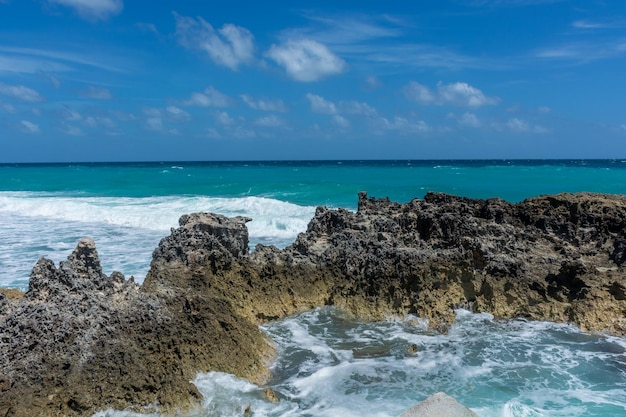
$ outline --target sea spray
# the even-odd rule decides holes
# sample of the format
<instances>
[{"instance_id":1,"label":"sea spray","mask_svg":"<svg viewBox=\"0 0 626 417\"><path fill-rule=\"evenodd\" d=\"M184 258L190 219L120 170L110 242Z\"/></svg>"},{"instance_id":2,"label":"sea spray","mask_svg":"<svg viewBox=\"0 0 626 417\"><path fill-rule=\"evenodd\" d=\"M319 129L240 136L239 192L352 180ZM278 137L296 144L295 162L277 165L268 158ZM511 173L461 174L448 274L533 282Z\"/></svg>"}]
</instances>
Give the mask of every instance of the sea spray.
<instances>
[{"instance_id":1,"label":"sea spray","mask_svg":"<svg viewBox=\"0 0 626 417\"><path fill-rule=\"evenodd\" d=\"M228 374L213 372L198 375L194 382L204 397L201 409L192 416L210 417L214 416L241 417L247 408L257 417L358 417L394 417L435 392L444 391L483 417L626 417L626 343L624 339L584 333L571 325L519 320L499 321L489 315L457 310L457 320L444 335L428 330L423 321L415 318L377 322L355 322L333 308L325 307L264 325L263 330L276 342L279 354L272 367L273 377L267 386L257 386ZM95 414L99 417L129 417L135 414L110 411ZM271 402L264 393L267 387L274 391L279 401Z\"/></svg>"},{"instance_id":2,"label":"sea spray","mask_svg":"<svg viewBox=\"0 0 626 417\"><path fill-rule=\"evenodd\" d=\"M40 257L44 256L58 263L64 259L81 237L92 237L96 243L105 273L117 270L141 283L147 273L154 249L162 238L168 235L172 227L177 227L180 215L196 212L212 212L229 216L245 216L253 219L247 225L249 231L251 250L258 243L283 247L293 243L297 234L304 231L315 210L313 206L302 206L274 199L259 197L226 198L199 196L173 196L130 198L126 197L89 197L50 193L0 192L0 244L3 249L0 253L0 286L26 289L31 268Z\"/></svg>"}]
</instances>

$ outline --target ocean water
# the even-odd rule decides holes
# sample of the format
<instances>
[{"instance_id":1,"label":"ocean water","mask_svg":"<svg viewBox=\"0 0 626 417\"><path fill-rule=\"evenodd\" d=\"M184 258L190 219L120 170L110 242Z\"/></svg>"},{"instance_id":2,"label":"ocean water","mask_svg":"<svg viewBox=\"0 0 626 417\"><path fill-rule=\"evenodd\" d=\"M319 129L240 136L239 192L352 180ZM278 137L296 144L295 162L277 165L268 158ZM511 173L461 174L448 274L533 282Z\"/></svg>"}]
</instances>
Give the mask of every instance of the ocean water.
<instances>
[{"instance_id":1,"label":"ocean water","mask_svg":"<svg viewBox=\"0 0 626 417\"><path fill-rule=\"evenodd\" d=\"M183 214L200 211L252 217L248 225L252 249L257 243L286 247L303 231L318 205L356 209L358 191L403 202L432 191L478 198L498 197L513 202L541 194L582 191L626 194L626 161L621 160L557 161L365 161L160 163L20 165L0 165L0 287L27 289L30 270L41 255L58 262L66 258L82 236L94 238L106 274L116 270L141 282L148 270L152 251ZM321 309L267 325L263 328L276 342L280 351L268 386L258 387L224 373L199 374L194 382L205 396L205 403L196 416L241 416L249 404L254 416L393 416L439 390L447 392L482 416L626 416L626 340L618 338L584 334L572 326L522 321L497 322L487 315L458 311L458 321L447 335L432 334L419 318L379 323L354 323L332 309ZM262 393L269 385L282 400L277 404L267 401ZM97 416L132 416L127 412L107 410ZM414 355L406 351L410 345L418 347Z\"/></svg>"}]
</instances>

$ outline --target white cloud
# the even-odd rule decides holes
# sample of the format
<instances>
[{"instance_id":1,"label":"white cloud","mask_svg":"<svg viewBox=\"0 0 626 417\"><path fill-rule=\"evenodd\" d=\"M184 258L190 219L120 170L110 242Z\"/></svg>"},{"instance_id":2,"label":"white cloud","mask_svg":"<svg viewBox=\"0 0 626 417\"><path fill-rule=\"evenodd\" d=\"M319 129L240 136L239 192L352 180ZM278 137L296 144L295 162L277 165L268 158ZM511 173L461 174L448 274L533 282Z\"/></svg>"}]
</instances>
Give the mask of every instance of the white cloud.
<instances>
[{"instance_id":1,"label":"white cloud","mask_svg":"<svg viewBox=\"0 0 626 417\"><path fill-rule=\"evenodd\" d=\"M506 121L505 127L511 131L517 133L535 133L540 134L549 132L549 129L538 125L530 125L527 121L517 118L513 118Z\"/></svg>"},{"instance_id":2,"label":"white cloud","mask_svg":"<svg viewBox=\"0 0 626 417\"><path fill-rule=\"evenodd\" d=\"M551 112L551 108L550 107L542 106L538 108L538 112L546 114Z\"/></svg>"},{"instance_id":3,"label":"white cloud","mask_svg":"<svg viewBox=\"0 0 626 417\"><path fill-rule=\"evenodd\" d=\"M464 82L458 82L449 84L437 83L437 91L431 91L428 87L413 81L407 85L404 89L405 94L411 99L425 105L438 104L436 105L451 104L456 106L476 108L486 105L496 105L499 101L498 97L486 97L482 91Z\"/></svg>"},{"instance_id":4,"label":"white cloud","mask_svg":"<svg viewBox=\"0 0 626 417\"><path fill-rule=\"evenodd\" d=\"M20 120L20 124L23 130L27 133L35 134L40 132L40 129L38 125L29 121L25 120Z\"/></svg>"},{"instance_id":5,"label":"white cloud","mask_svg":"<svg viewBox=\"0 0 626 417\"><path fill-rule=\"evenodd\" d=\"M90 86L78 92L83 97L101 100L105 100L110 99L113 97L110 91L107 89L100 87Z\"/></svg>"},{"instance_id":6,"label":"white cloud","mask_svg":"<svg viewBox=\"0 0 626 417\"><path fill-rule=\"evenodd\" d=\"M376 88L380 87L382 84L378 79L377 77L373 76L369 76L367 77L366 77L365 81L368 87L373 89Z\"/></svg>"},{"instance_id":7,"label":"white cloud","mask_svg":"<svg viewBox=\"0 0 626 417\"><path fill-rule=\"evenodd\" d=\"M461 125L471 127L480 127L482 124L479 120L476 115L472 113L466 112L458 119L458 123Z\"/></svg>"},{"instance_id":8,"label":"white cloud","mask_svg":"<svg viewBox=\"0 0 626 417\"><path fill-rule=\"evenodd\" d=\"M436 103L436 98L434 93L427 87L421 84L414 81L412 81L403 89L407 97L422 104L430 105Z\"/></svg>"},{"instance_id":9,"label":"white cloud","mask_svg":"<svg viewBox=\"0 0 626 417\"><path fill-rule=\"evenodd\" d=\"M624 21L614 20L613 21L595 22L584 20L577 20L572 23L572 27L579 29L611 29L626 27L626 23Z\"/></svg>"},{"instance_id":10,"label":"white cloud","mask_svg":"<svg viewBox=\"0 0 626 417\"><path fill-rule=\"evenodd\" d=\"M282 100L255 99L248 95L243 94L239 96L247 105L253 109L257 110L275 112L287 112L288 110L286 106Z\"/></svg>"},{"instance_id":11,"label":"white cloud","mask_svg":"<svg viewBox=\"0 0 626 417\"><path fill-rule=\"evenodd\" d=\"M26 87L22 85L8 85L0 82L0 94L16 98L22 101L27 102L38 102L44 100L42 96L36 91L30 88Z\"/></svg>"},{"instance_id":12,"label":"white cloud","mask_svg":"<svg viewBox=\"0 0 626 417\"><path fill-rule=\"evenodd\" d=\"M346 67L345 61L333 54L325 45L310 39L301 39L299 40L290 40L280 45L272 45L270 49L266 52L266 55L284 68L290 77L297 81L309 82L316 81L328 76L338 74L344 71Z\"/></svg>"},{"instance_id":13,"label":"white cloud","mask_svg":"<svg viewBox=\"0 0 626 417\"><path fill-rule=\"evenodd\" d=\"M333 125L334 124L338 127L344 129L346 129L350 127L350 123L347 119L340 115L336 115L332 116Z\"/></svg>"},{"instance_id":14,"label":"white cloud","mask_svg":"<svg viewBox=\"0 0 626 417\"><path fill-rule=\"evenodd\" d=\"M1 108L8 113L10 113L12 114L16 112L16 110L14 106L9 104L0 102L0 108Z\"/></svg>"},{"instance_id":15,"label":"white cloud","mask_svg":"<svg viewBox=\"0 0 626 417\"><path fill-rule=\"evenodd\" d=\"M171 105L165 108L165 111L167 115L170 119L175 121L182 122L187 121L191 119L191 117L188 112L185 111L175 106Z\"/></svg>"},{"instance_id":16,"label":"white cloud","mask_svg":"<svg viewBox=\"0 0 626 417\"><path fill-rule=\"evenodd\" d=\"M270 115L268 116L262 117L256 120L254 123L259 126L266 127L281 127L285 125L285 121L281 118L275 115Z\"/></svg>"},{"instance_id":17,"label":"white cloud","mask_svg":"<svg viewBox=\"0 0 626 417\"><path fill-rule=\"evenodd\" d=\"M212 128L207 128L205 131L206 136L212 139L218 139L222 137L221 135L216 129Z\"/></svg>"},{"instance_id":18,"label":"white cloud","mask_svg":"<svg viewBox=\"0 0 626 417\"><path fill-rule=\"evenodd\" d=\"M77 14L83 18L90 20L105 20L114 15L121 13L123 9L123 0L48 0L49 3L62 5L74 9Z\"/></svg>"},{"instance_id":19,"label":"white cloud","mask_svg":"<svg viewBox=\"0 0 626 417\"><path fill-rule=\"evenodd\" d=\"M343 101L339 103L340 111L344 113L360 115L371 116L377 114L377 110L364 102L350 101Z\"/></svg>"},{"instance_id":20,"label":"white cloud","mask_svg":"<svg viewBox=\"0 0 626 417\"><path fill-rule=\"evenodd\" d=\"M343 113L344 114L349 114L369 116L373 116L377 114L377 110L365 102L352 101L341 101L337 104L325 99L321 96L309 93L305 96L309 100L312 112L331 115Z\"/></svg>"},{"instance_id":21,"label":"white cloud","mask_svg":"<svg viewBox=\"0 0 626 417\"><path fill-rule=\"evenodd\" d=\"M232 99L226 95L218 91L214 87L210 86L201 93L196 92L192 93L190 99L183 102L184 105L192 106L211 107L228 107L232 103Z\"/></svg>"},{"instance_id":22,"label":"white cloud","mask_svg":"<svg viewBox=\"0 0 626 417\"><path fill-rule=\"evenodd\" d=\"M61 130L65 133L72 136L83 136L84 132L79 128L75 126L69 125L65 123L62 124L62 128Z\"/></svg>"},{"instance_id":23,"label":"white cloud","mask_svg":"<svg viewBox=\"0 0 626 417\"><path fill-rule=\"evenodd\" d=\"M311 111L316 112L314 113L330 114L330 115L339 113L337 107L333 102L329 101L318 95L308 93L305 97L309 100L311 107Z\"/></svg>"},{"instance_id":24,"label":"white cloud","mask_svg":"<svg viewBox=\"0 0 626 417\"><path fill-rule=\"evenodd\" d=\"M414 121L409 120L403 117L396 117L392 120L388 120L387 118L382 117L376 120L376 124L381 129L385 131L395 131L401 134L417 134L429 132L431 129L426 122L422 120Z\"/></svg>"},{"instance_id":25,"label":"white cloud","mask_svg":"<svg viewBox=\"0 0 626 417\"><path fill-rule=\"evenodd\" d=\"M227 67L233 70L237 70L240 65L252 63L254 56L254 38L250 31L244 28L231 24L224 24L221 29L216 31L210 24L199 17L197 19L181 16L175 13L174 14L176 21L176 36L180 44L189 49L198 49L208 53L212 60L216 63Z\"/></svg>"},{"instance_id":26,"label":"white cloud","mask_svg":"<svg viewBox=\"0 0 626 417\"><path fill-rule=\"evenodd\" d=\"M444 102L447 102L455 105L475 108L487 105L493 105L498 103L499 99L485 96L482 91L463 82L459 82L445 85L440 82L437 87L439 95Z\"/></svg>"},{"instance_id":27,"label":"white cloud","mask_svg":"<svg viewBox=\"0 0 626 417\"><path fill-rule=\"evenodd\" d=\"M149 130L158 131L162 131L163 127L163 122L161 117L149 117L146 121L146 125Z\"/></svg>"},{"instance_id":28,"label":"white cloud","mask_svg":"<svg viewBox=\"0 0 626 417\"><path fill-rule=\"evenodd\" d=\"M74 110L67 108L66 108L60 111L60 117L67 121L77 121L82 119L82 115L78 112Z\"/></svg>"},{"instance_id":29,"label":"white cloud","mask_svg":"<svg viewBox=\"0 0 626 417\"><path fill-rule=\"evenodd\" d=\"M235 120L226 112L218 112L215 116L215 120L218 124L226 126L235 124Z\"/></svg>"},{"instance_id":30,"label":"white cloud","mask_svg":"<svg viewBox=\"0 0 626 417\"><path fill-rule=\"evenodd\" d=\"M245 128L240 126L238 126L230 133L233 137L241 139L246 139L253 138L257 136L255 131L250 129Z\"/></svg>"}]
</instances>

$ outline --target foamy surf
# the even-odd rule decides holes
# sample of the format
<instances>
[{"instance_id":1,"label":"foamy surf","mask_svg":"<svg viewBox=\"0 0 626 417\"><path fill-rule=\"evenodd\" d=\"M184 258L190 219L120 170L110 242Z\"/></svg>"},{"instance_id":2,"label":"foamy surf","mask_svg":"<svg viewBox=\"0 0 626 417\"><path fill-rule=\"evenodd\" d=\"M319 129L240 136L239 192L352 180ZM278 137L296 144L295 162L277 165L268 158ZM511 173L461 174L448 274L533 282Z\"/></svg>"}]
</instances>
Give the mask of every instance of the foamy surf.
<instances>
[{"instance_id":1,"label":"foamy surf","mask_svg":"<svg viewBox=\"0 0 626 417\"><path fill-rule=\"evenodd\" d=\"M271 417L363 417L395 417L418 402L439 391L444 391L483 417L613 417L626 415L626 352L622 339L584 333L572 326L544 322L498 321L489 315L457 310L457 321L446 335L428 331L423 321L414 319L367 323L349 321L333 308L321 308L269 324L261 327L277 343L279 354L272 368L273 377L267 386L255 386L232 375L215 372L199 374L193 382L204 396L204 403L193 417L242 416L247 408L256 416ZM97 417L136 417L131 413L110 411L106 414L98 413ZM264 392L268 387L275 392L280 402L269 401Z\"/></svg>"},{"instance_id":2,"label":"foamy surf","mask_svg":"<svg viewBox=\"0 0 626 417\"><path fill-rule=\"evenodd\" d=\"M37 260L43 256L58 262L66 258L81 237L90 237L95 240L105 273L116 270L141 282L147 273L152 253L160 239L168 235L172 227L177 227L180 215L196 212L211 212L231 216L245 216L254 219L246 225L249 229L251 250L258 243L283 247L292 243L299 232L305 231L308 223L314 214L315 208L310 206L302 206L264 197L247 197L225 198L201 196L171 196L134 198L124 197L101 197L71 196L49 193L0 192L0 244L4 248L0 255L0 286L26 289L30 271Z\"/></svg>"}]
</instances>

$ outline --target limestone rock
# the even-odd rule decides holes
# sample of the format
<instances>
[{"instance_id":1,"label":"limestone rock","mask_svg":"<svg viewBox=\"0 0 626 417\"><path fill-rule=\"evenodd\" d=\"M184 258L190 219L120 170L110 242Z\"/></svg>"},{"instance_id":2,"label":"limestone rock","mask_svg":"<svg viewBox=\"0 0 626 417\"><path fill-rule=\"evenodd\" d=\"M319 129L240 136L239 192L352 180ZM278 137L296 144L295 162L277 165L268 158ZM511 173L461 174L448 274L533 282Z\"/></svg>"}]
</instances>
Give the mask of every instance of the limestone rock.
<instances>
[{"instance_id":1,"label":"limestone rock","mask_svg":"<svg viewBox=\"0 0 626 417\"><path fill-rule=\"evenodd\" d=\"M67 260L58 266L43 258L33 268L27 293L21 297L0 290L0 416L78 416L109 408L149 412L148 404L168 412L189 409L200 401L200 394L190 382L198 372L225 371L261 384L269 377L268 364L275 352L272 345L258 328L258 324L324 305L333 305L359 318L374 320L412 314L428 319L430 327L444 332L454 319L454 308L461 307L494 314L498 318L520 317L574 323L586 330L625 335L626 327L626 197L583 193L536 197L514 205L498 199L480 200L431 193L403 204L359 194L358 211L320 207L304 232L284 250L259 244L251 254L248 250L247 217L232 218L206 213L187 214L154 251L150 271L141 287L114 271L110 276L103 275L95 245L90 239L82 239Z\"/></svg>"},{"instance_id":2,"label":"limestone rock","mask_svg":"<svg viewBox=\"0 0 626 417\"><path fill-rule=\"evenodd\" d=\"M459 403L453 398L441 392L439 392L431 396L413 407L402 413L399 417L479 417L478 415Z\"/></svg>"}]
</instances>

